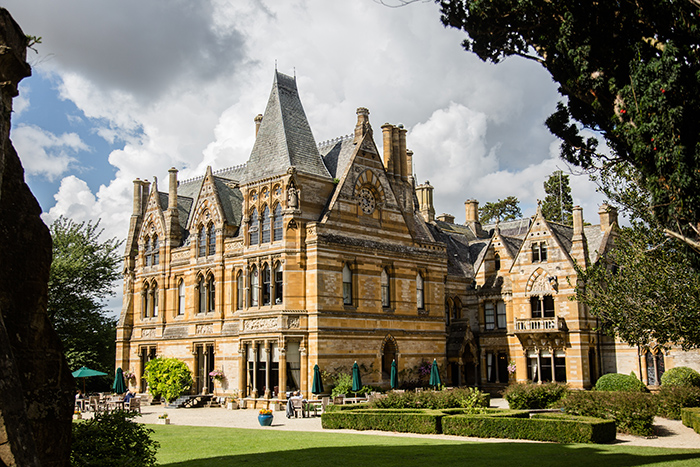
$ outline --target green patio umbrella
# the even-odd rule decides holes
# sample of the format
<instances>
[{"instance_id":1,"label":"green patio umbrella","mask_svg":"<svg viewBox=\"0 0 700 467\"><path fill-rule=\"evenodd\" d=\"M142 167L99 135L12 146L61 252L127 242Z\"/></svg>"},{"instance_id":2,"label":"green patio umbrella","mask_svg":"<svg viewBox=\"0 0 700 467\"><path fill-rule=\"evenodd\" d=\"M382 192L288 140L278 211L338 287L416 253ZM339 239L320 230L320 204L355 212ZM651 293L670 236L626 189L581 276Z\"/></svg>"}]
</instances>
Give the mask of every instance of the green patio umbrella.
<instances>
[{"instance_id":1,"label":"green patio umbrella","mask_svg":"<svg viewBox=\"0 0 700 467\"><path fill-rule=\"evenodd\" d=\"M77 370L71 373L74 378L83 378L83 393L85 393L85 378L89 377L98 376L105 376L108 374L106 373L95 370L90 369L84 366Z\"/></svg>"},{"instance_id":2,"label":"green patio umbrella","mask_svg":"<svg viewBox=\"0 0 700 467\"><path fill-rule=\"evenodd\" d=\"M358 364L355 362L352 369L352 389L351 387L352 392L356 393L360 391L362 389L362 385L360 373Z\"/></svg>"},{"instance_id":3,"label":"green patio umbrella","mask_svg":"<svg viewBox=\"0 0 700 467\"><path fill-rule=\"evenodd\" d=\"M116 371L115 378L112 387L114 393L119 394L123 394L127 392L127 388L125 382L125 381L121 367L118 367Z\"/></svg>"},{"instance_id":4,"label":"green patio umbrella","mask_svg":"<svg viewBox=\"0 0 700 467\"><path fill-rule=\"evenodd\" d=\"M395 360L393 360L391 366L390 383L391 389L397 389L398 387L398 376L397 365Z\"/></svg>"},{"instance_id":5,"label":"green patio umbrella","mask_svg":"<svg viewBox=\"0 0 700 467\"><path fill-rule=\"evenodd\" d=\"M435 388L436 388L441 385L440 375L439 374L438 365L436 359L434 359L434 361L431 367L430 379L429 380L429 385Z\"/></svg>"},{"instance_id":6,"label":"green patio umbrella","mask_svg":"<svg viewBox=\"0 0 700 467\"><path fill-rule=\"evenodd\" d=\"M324 392L321 376L320 371L318 364L314 365L314 372L312 388L312 394L319 394Z\"/></svg>"}]
</instances>

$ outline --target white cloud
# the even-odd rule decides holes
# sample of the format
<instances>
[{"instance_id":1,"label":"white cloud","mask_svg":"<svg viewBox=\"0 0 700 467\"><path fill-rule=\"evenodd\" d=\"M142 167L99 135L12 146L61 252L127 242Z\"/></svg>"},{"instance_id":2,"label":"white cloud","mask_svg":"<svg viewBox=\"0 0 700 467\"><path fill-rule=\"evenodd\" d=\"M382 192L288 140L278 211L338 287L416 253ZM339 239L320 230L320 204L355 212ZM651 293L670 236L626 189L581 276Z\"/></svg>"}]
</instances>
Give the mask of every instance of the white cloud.
<instances>
[{"instance_id":1,"label":"white cloud","mask_svg":"<svg viewBox=\"0 0 700 467\"><path fill-rule=\"evenodd\" d=\"M65 133L57 136L34 125L19 125L12 129L11 135L13 143L22 161L23 166L29 175L43 176L51 181L65 173L76 160L72 155L79 151L86 151L90 149L76 133Z\"/></svg>"}]
</instances>

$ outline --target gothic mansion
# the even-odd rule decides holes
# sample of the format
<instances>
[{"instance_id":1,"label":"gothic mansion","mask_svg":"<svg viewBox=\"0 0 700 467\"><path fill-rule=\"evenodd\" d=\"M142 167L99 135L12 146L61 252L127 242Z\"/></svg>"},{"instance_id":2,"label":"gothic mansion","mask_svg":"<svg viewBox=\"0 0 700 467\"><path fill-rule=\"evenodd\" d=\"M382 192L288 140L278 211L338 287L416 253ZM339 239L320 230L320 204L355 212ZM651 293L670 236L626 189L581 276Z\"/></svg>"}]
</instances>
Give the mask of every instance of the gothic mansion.
<instances>
[{"instance_id":1,"label":"gothic mansion","mask_svg":"<svg viewBox=\"0 0 700 467\"><path fill-rule=\"evenodd\" d=\"M475 385L494 392L511 381L564 381L577 388L589 388L601 373L637 371L648 384L656 384L664 366L674 366L673 355L628 348L596 333L594 317L571 298L576 278L572 263L591 264L611 245L617 214L605 204L600 211L600 225L584 226L581 208L574 208L574 228L549 222L540 215L497 225L479 225L477 201L465 202L465 224L456 224L450 215L435 216L432 185L417 185L411 173L413 153L406 146L406 128L383 124L379 151L366 108L358 108L354 134L317 145L304 112L294 78L276 72L265 113L256 117L256 139L247 164L214 172L210 168L202 178L178 182L176 169L169 170L168 192L160 192L156 182L134 181L133 211L125 251L124 302L117 330L117 365L136 374L135 389L146 389L141 377L145 363L156 356L175 357L187 363L196 378L193 392L244 397L283 398L285 390L299 389L310 395L314 365L331 372L358 362L363 368L363 383L388 387L391 362L395 359L405 379L423 362L438 361L446 385ZM219 381L208 376L214 369L224 373ZM507 371L509 362L516 364L513 375Z\"/></svg>"}]
</instances>

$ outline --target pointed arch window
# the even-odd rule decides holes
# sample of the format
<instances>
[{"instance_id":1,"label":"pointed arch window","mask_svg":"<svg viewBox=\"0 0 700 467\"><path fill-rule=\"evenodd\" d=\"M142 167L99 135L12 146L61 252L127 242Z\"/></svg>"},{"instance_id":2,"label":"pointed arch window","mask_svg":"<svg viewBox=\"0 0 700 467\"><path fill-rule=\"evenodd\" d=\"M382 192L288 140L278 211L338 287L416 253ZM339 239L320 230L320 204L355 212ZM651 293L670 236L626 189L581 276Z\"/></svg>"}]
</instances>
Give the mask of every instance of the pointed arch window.
<instances>
[{"instance_id":1,"label":"pointed arch window","mask_svg":"<svg viewBox=\"0 0 700 467\"><path fill-rule=\"evenodd\" d=\"M274 214L273 223L273 240L276 241L282 240L283 236L283 222L282 209L279 203L274 208L273 216Z\"/></svg>"},{"instance_id":2,"label":"pointed arch window","mask_svg":"<svg viewBox=\"0 0 700 467\"><path fill-rule=\"evenodd\" d=\"M215 283L213 275L209 275L207 281L207 305L206 310L209 312L215 312Z\"/></svg>"},{"instance_id":3,"label":"pointed arch window","mask_svg":"<svg viewBox=\"0 0 700 467\"><path fill-rule=\"evenodd\" d=\"M249 245L255 245L259 244L259 222L257 209L253 208L250 218L249 239Z\"/></svg>"},{"instance_id":4,"label":"pointed arch window","mask_svg":"<svg viewBox=\"0 0 700 467\"><path fill-rule=\"evenodd\" d=\"M265 206L261 216L261 243L270 243L270 216L269 207Z\"/></svg>"},{"instance_id":5,"label":"pointed arch window","mask_svg":"<svg viewBox=\"0 0 700 467\"><path fill-rule=\"evenodd\" d=\"M496 252L494 256L494 263L495 271L499 271L501 267L501 260L500 256L498 252Z\"/></svg>"},{"instance_id":6,"label":"pointed arch window","mask_svg":"<svg viewBox=\"0 0 700 467\"><path fill-rule=\"evenodd\" d=\"M185 291L184 280L180 279L178 286L178 300L177 315L184 315L185 309Z\"/></svg>"},{"instance_id":7,"label":"pointed arch window","mask_svg":"<svg viewBox=\"0 0 700 467\"><path fill-rule=\"evenodd\" d=\"M145 261L147 267L152 265L152 259L151 255L152 251L151 243L151 239L150 237L146 237L146 241L144 249Z\"/></svg>"},{"instance_id":8,"label":"pointed arch window","mask_svg":"<svg viewBox=\"0 0 700 467\"><path fill-rule=\"evenodd\" d=\"M352 305L352 273L348 265L345 264L342 272L343 290L343 305Z\"/></svg>"},{"instance_id":9,"label":"pointed arch window","mask_svg":"<svg viewBox=\"0 0 700 467\"><path fill-rule=\"evenodd\" d=\"M259 294L259 276L257 267L254 264L250 272L250 282L251 286L250 291L250 306L254 307L258 306Z\"/></svg>"},{"instance_id":10,"label":"pointed arch window","mask_svg":"<svg viewBox=\"0 0 700 467\"><path fill-rule=\"evenodd\" d=\"M383 268L381 272L381 297L382 307L390 307L390 277L388 272L386 268Z\"/></svg>"},{"instance_id":11,"label":"pointed arch window","mask_svg":"<svg viewBox=\"0 0 700 467\"><path fill-rule=\"evenodd\" d=\"M198 280L197 286L198 294L198 306L197 313L206 313L206 301L207 297L206 282L204 277L200 276Z\"/></svg>"},{"instance_id":12,"label":"pointed arch window","mask_svg":"<svg viewBox=\"0 0 700 467\"><path fill-rule=\"evenodd\" d=\"M207 235L206 228L202 225L199 230L198 241L198 257L206 257Z\"/></svg>"},{"instance_id":13,"label":"pointed arch window","mask_svg":"<svg viewBox=\"0 0 700 467\"><path fill-rule=\"evenodd\" d=\"M159 263L159 241L158 236L157 234L153 236L152 247L152 255L153 259L152 264L154 265L158 265Z\"/></svg>"},{"instance_id":14,"label":"pointed arch window","mask_svg":"<svg viewBox=\"0 0 700 467\"><path fill-rule=\"evenodd\" d=\"M151 292L152 294L152 302L153 306L152 311L152 316L157 318L159 310L158 295L158 288L157 283L153 283Z\"/></svg>"},{"instance_id":15,"label":"pointed arch window","mask_svg":"<svg viewBox=\"0 0 700 467\"><path fill-rule=\"evenodd\" d=\"M216 252L216 230L213 224L210 224L208 230L208 249L207 254L210 255L214 255Z\"/></svg>"},{"instance_id":16,"label":"pointed arch window","mask_svg":"<svg viewBox=\"0 0 700 467\"><path fill-rule=\"evenodd\" d=\"M142 293L142 314L143 318L148 318L150 311L150 303L151 297L148 283L145 283Z\"/></svg>"},{"instance_id":17,"label":"pointed arch window","mask_svg":"<svg viewBox=\"0 0 700 467\"><path fill-rule=\"evenodd\" d=\"M419 309L424 309L424 285L423 278L420 272L416 275L416 289L417 295L416 293L417 307Z\"/></svg>"},{"instance_id":18,"label":"pointed arch window","mask_svg":"<svg viewBox=\"0 0 700 467\"><path fill-rule=\"evenodd\" d=\"M262 306L269 306L271 303L271 277L269 265L265 264L262 269Z\"/></svg>"},{"instance_id":19,"label":"pointed arch window","mask_svg":"<svg viewBox=\"0 0 700 467\"><path fill-rule=\"evenodd\" d=\"M243 309L244 292L243 283L243 275L240 270L237 275L236 284L236 309L239 310Z\"/></svg>"},{"instance_id":20,"label":"pointed arch window","mask_svg":"<svg viewBox=\"0 0 700 467\"><path fill-rule=\"evenodd\" d=\"M278 262L275 268L274 275L274 288L275 304L281 304L283 301L283 273L282 266L281 262Z\"/></svg>"}]
</instances>

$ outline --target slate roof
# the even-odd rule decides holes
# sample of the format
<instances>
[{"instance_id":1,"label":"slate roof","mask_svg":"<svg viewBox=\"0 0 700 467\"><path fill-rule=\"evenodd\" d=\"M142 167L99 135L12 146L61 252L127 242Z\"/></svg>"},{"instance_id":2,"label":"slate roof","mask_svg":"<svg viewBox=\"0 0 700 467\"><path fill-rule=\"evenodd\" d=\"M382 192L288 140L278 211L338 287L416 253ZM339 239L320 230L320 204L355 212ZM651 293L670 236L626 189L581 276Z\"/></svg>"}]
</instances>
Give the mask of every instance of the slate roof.
<instances>
[{"instance_id":1,"label":"slate roof","mask_svg":"<svg viewBox=\"0 0 700 467\"><path fill-rule=\"evenodd\" d=\"M498 224L500 235L515 238L524 238L533 220L529 217L508 221L503 221ZM494 224L486 224L481 227L491 235L496 226L495 222Z\"/></svg>"},{"instance_id":2,"label":"slate roof","mask_svg":"<svg viewBox=\"0 0 700 467\"><path fill-rule=\"evenodd\" d=\"M341 178L341 177L350 163L356 146L353 143L353 134L342 137L322 142L318 146L319 152L323 159L325 165L333 178Z\"/></svg>"},{"instance_id":3,"label":"slate roof","mask_svg":"<svg viewBox=\"0 0 700 467\"><path fill-rule=\"evenodd\" d=\"M246 165L244 181L248 182L275 175L284 174L290 166L295 166L297 171L325 177L331 177L320 155L298 94L296 78L290 77L276 71L272 88L264 115L249 159Z\"/></svg>"}]
</instances>

